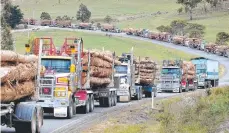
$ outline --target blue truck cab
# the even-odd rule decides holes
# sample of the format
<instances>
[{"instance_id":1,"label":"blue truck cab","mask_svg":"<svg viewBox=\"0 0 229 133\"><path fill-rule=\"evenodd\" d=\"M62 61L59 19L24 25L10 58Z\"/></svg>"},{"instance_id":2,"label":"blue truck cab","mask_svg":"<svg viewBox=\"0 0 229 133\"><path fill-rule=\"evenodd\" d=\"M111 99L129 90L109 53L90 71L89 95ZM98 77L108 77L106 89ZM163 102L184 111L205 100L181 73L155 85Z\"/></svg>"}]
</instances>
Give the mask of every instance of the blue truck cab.
<instances>
[{"instance_id":1,"label":"blue truck cab","mask_svg":"<svg viewBox=\"0 0 229 133\"><path fill-rule=\"evenodd\" d=\"M206 88L210 87L214 87L218 86L219 80L219 62L217 61L202 57L199 57L191 59L192 63L195 64L196 68L196 73L198 81L198 87Z\"/></svg>"}]
</instances>

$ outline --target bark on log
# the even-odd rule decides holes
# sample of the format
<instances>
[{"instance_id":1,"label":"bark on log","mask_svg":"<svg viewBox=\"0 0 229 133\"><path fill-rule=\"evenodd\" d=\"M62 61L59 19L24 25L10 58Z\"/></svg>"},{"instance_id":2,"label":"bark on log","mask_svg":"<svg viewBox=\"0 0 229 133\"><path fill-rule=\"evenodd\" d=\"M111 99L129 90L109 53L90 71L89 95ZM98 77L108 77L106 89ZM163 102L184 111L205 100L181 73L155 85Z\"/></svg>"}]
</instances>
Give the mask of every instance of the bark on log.
<instances>
[{"instance_id":1,"label":"bark on log","mask_svg":"<svg viewBox=\"0 0 229 133\"><path fill-rule=\"evenodd\" d=\"M112 69L110 68L104 68L93 66L91 66L90 76L91 75L93 77L106 78L110 77L112 73Z\"/></svg>"},{"instance_id":2,"label":"bark on log","mask_svg":"<svg viewBox=\"0 0 229 133\"><path fill-rule=\"evenodd\" d=\"M30 95L34 94L35 89L35 85L34 82L30 81L28 81L18 84L14 85L14 86L12 85L8 82L2 86L1 87L1 92L0 90L1 95L0 100L2 102L8 102L17 100L26 96L30 96Z\"/></svg>"},{"instance_id":3,"label":"bark on log","mask_svg":"<svg viewBox=\"0 0 229 133\"><path fill-rule=\"evenodd\" d=\"M2 50L1 53L1 62L16 62L23 63L36 62L38 61L38 57L34 55L23 55L16 53L12 51L6 50Z\"/></svg>"},{"instance_id":4,"label":"bark on log","mask_svg":"<svg viewBox=\"0 0 229 133\"><path fill-rule=\"evenodd\" d=\"M99 86L109 84L111 82L110 78L102 78L94 77L90 77L90 84L93 86Z\"/></svg>"},{"instance_id":5,"label":"bark on log","mask_svg":"<svg viewBox=\"0 0 229 133\"><path fill-rule=\"evenodd\" d=\"M36 76L37 72L37 64L33 63L28 63L26 64L20 64L15 67L12 67L7 70L6 68L5 73L6 74L1 75L1 83L4 83L8 81L15 81L13 80L20 81L27 81L32 79Z\"/></svg>"}]
</instances>

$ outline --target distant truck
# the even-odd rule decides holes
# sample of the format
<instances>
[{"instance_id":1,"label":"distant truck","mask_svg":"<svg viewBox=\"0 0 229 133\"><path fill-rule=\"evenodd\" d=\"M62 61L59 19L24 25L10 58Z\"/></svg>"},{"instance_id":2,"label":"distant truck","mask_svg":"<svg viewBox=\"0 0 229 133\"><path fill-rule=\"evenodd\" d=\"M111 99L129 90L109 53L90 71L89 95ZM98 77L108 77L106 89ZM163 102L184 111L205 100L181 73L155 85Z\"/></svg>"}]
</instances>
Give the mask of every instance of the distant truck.
<instances>
[{"instance_id":1,"label":"distant truck","mask_svg":"<svg viewBox=\"0 0 229 133\"><path fill-rule=\"evenodd\" d=\"M169 91L182 93L182 91L196 90L197 88L197 81L195 73L195 65L190 62L179 60L163 60L162 68L161 70L160 81L159 90L160 92L165 91Z\"/></svg>"},{"instance_id":2,"label":"distant truck","mask_svg":"<svg viewBox=\"0 0 229 133\"><path fill-rule=\"evenodd\" d=\"M127 102L134 98L138 100L142 99L142 98L144 91L143 89L145 88L147 93L147 96L151 96L152 90L155 94L153 95L156 96L157 91L155 90L156 86L155 88L152 84L143 84L141 83L140 70L136 68L138 68L139 67L134 60L133 49L132 49L130 53L123 53L119 60L120 61L122 62L121 65L116 65L115 68L115 78L120 80L120 84L118 83L116 83L115 88L117 88L117 94L119 101L125 102L126 100Z\"/></svg>"},{"instance_id":3,"label":"distant truck","mask_svg":"<svg viewBox=\"0 0 229 133\"><path fill-rule=\"evenodd\" d=\"M119 102L128 102L133 98L135 98L139 100L142 99L142 86L138 85L136 85L135 74L135 67L133 57L133 52L129 53L123 53L121 58L119 58L119 62L120 61L123 63L120 65L116 65L115 68L115 73L114 77L116 80L117 81L119 80L121 82L118 82L115 84L115 88L117 88L117 97Z\"/></svg>"},{"instance_id":4,"label":"distant truck","mask_svg":"<svg viewBox=\"0 0 229 133\"><path fill-rule=\"evenodd\" d=\"M209 87L214 87L218 86L219 80L219 62L217 61L212 60L202 57L197 57L199 58L195 58L191 59L192 63L196 65L196 71L198 82L198 87L208 88Z\"/></svg>"}]
</instances>

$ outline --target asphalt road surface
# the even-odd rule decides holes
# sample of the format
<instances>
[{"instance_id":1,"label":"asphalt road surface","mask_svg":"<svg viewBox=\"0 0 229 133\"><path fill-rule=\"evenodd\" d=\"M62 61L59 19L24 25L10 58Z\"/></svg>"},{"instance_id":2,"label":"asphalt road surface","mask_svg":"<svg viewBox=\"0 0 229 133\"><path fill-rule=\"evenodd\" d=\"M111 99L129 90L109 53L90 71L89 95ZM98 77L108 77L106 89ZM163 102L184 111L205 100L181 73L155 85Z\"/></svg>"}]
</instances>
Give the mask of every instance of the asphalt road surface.
<instances>
[{"instance_id":1,"label":"asphalt road surface","mask_svg":"<svg viewBox=\"0 0 229 133\"><path fill-rule=\"evenodd\" d=\"M78 114L71 119L60 119L54 118L48 114L45 115L44 124L41 131L43 133L65 132L70 132L71 128L77 128L79 132L82 127L86 127L88 124L97 119L101 119L107 114L111 115L113 114L122 108L125 108L131 106L131 104L137 104L141 101L132 101L133 102L125 103L118 103L117 106L109 108L105 108L96 106L95 110L91 113L87 114ZM133 36L129 36L123 33L109 33L107 34L112 34L112 36L118 36L128 38L145 41L154 43L155 44L164 46L169 48L173 48L179 50L184 51L191 54L208 58L219 61L219 63L225 66L226 70L229 70L229 59L224 57L222 57L215 55L206 53L202 51L197 50L188 48L189 47L180 46L176 45L149 39ZM76 29L62 28L54 28L38 26L34 28L39 28L39 30L54 29L73 31L78 31L94 33L101 34L105 35L106 33L105 32L97 31L80 30ZM229 74L227 71L226 73L219 81L219 85L229 85ZM179 93L159 93L156 99L161 98L166 98L172 96L179 95ZM6 128L5 126L1 126L1 132L4 133L12 133L16 131L12 128ZM22 30L17 30L11 32L26 32L33 29L26 29ZM142 101L151 100L149 99L143 99ZM65 129L70 129L68 130Z\"/></svg>"}]
</instances>

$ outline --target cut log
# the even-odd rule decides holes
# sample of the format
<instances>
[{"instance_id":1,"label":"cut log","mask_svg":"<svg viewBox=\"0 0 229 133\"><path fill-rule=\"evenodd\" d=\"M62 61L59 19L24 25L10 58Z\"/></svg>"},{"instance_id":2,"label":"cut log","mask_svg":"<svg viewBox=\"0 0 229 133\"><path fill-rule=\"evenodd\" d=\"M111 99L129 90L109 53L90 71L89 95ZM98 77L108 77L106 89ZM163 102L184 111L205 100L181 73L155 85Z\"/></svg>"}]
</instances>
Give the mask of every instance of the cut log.
<instances>
[{"instance_id":1,"label":"cut log","mask_svg":"<svg viewBox=\"0 0 229 133\"><path fill-rule=\"evenodd\" d=\"M18 54L12 51L6 50L2 50L1 53L1 62L16 62L23 63L36 62L38 61L38 57L34 55L24 55Z\"/></svg>"},{"instance_id":2,"label":"cut log","mask_svg":"<svg viewBox=\"0 0 229 133\"><path fill-rule=\"evenodd\" d=\"M32 63L29 63L25 64L20 64L15 67L12 67L8 69L4 68L2 68L6 70L5 71L3 70L0 71L4 71L4 74L1 74L1 83L4 83L8 81L27 81L32 79L36 76L37 72L37 64Z\"/></svg>"},{"instance_id":3,"label":"cut log","mask_svg":"<svg viewBox=\"0 0 229 133\"><path fill-rule=\"evenodd\" d=\"M25 81L27 82L19 83L21 84L12 85L8 82L2 86L1 87L1 92L0 90L1 96L0 98L1 102L8 102L17 100L26 96L28 96L33 95L35 90L35 86L34 82L30 81Z\"/></svg>"},{"instance_id":4,"label":"cut log","mask_svg":"<svg viewBox=\"0 0 229 133\"><path fill-rule=\"evenodd\" d=\"M110 68L104 68L93 66L91 66L90 76L91 75L93 77L105 78L109 78L110 77L112 73L112 69Z\"/></svg>"}]
</instances>

